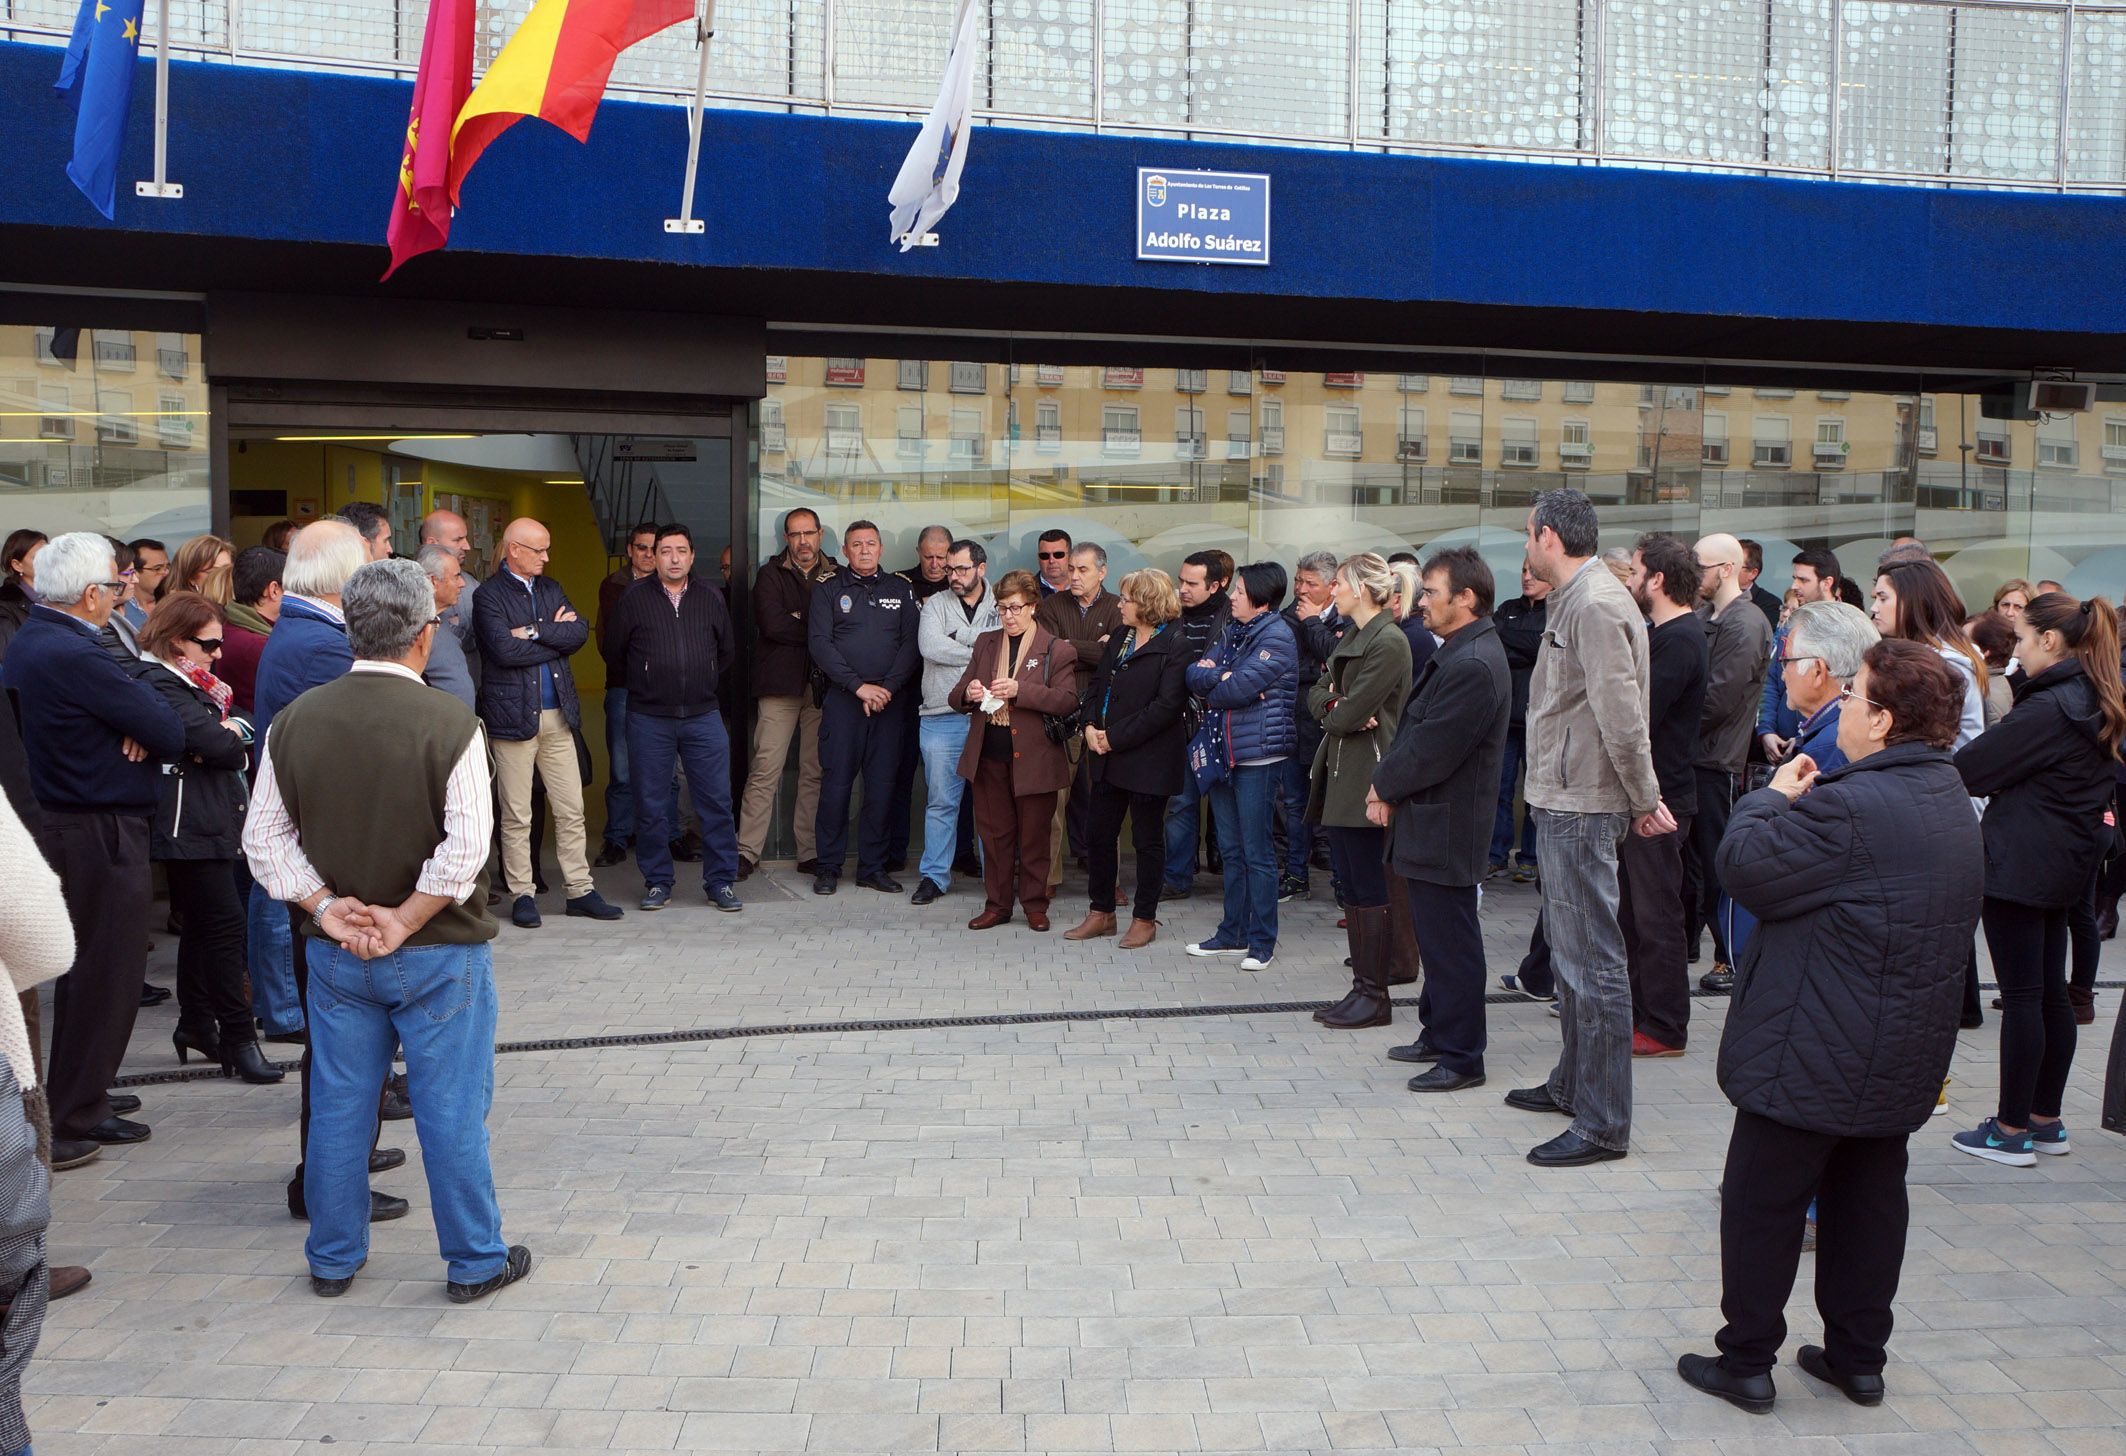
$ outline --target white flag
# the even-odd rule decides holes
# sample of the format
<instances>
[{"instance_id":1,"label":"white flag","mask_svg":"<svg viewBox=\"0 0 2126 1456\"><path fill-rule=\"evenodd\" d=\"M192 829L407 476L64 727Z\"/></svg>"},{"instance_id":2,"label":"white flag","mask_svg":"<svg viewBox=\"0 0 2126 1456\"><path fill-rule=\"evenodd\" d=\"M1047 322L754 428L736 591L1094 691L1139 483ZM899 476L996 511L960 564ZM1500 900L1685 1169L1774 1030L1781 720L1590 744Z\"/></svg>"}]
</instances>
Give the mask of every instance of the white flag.
<instances>
[{"instance_id":1,"label":"white flag","mask_svg":"<svg viewBox=\"0 0 2126 1456\"><path fill-rule=\"evenodd\" d=\"M978 40L977 13L971 0L960 0L954 38L937 101L924 121L888 195L891 206L890 237L906 251L915 246L953 204L959 192L959 180L965 164L972 119L972 98Z\"/></svg>"}]
</instances>

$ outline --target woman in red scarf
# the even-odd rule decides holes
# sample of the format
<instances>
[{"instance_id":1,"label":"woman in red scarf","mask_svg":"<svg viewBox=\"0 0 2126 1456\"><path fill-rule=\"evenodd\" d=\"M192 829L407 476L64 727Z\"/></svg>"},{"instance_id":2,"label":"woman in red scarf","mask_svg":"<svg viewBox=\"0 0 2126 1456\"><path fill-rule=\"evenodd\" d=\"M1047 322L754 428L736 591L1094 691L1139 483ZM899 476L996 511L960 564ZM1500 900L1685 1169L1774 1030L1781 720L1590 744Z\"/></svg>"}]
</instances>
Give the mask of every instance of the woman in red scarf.
<instances>
[{"instance_id":1,"label":"woman in red scarf","mask_svg":"<svg viewBox=\"0 0 2126 1456\"><path fill-rule=\"evenodd\" d=\"M251 725L230 711L233 690L212 671L223 647L223 609L198 591L171 591L155 604L139 637L140 648L157 665L146 671L186 725L186 749L181 759L164 767L158 811L151 825L151 857L164 865L173 909L181 921L177 987L179 1018L172 1042L182 1063L194 1049L221 1064L224 1073L255 1083L279 1082L284 1074L265 1059L258 1043L245 986L245 911L238 897L235 868L248 801L246 774Z\"/></svg>"}]
</instances>

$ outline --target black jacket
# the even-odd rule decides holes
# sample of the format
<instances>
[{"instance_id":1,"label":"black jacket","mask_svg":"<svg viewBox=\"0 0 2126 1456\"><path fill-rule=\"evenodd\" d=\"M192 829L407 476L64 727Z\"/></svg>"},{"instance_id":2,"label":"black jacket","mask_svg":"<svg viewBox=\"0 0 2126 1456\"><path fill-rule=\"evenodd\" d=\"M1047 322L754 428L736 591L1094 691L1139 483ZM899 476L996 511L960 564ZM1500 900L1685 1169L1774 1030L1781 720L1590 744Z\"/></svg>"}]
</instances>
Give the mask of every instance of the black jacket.
<instances>
[{"instance_id":1,"label":"black jacket","mask_svg":"<svg viewBox=\"0 0 2126 1456\"><path fill-rule=\"evenodd\" d=\"M1694 816L1697 810L1694 765L1707 680L1709 653L1706 635L1697 616L1688 612L1648 631L1649 683L1649 722L1653 762L1663 801L1674 816Z\"/></svg>"},{"instance_id":2,"label":"black jacket","mask_svg":"<svg viewBox=\"0 0 2126 1456\"><path fill-rule=\"evenodd\" d=\"M1524 729L1532 675L1547 619L1547 599L1533 600L1524 595L1502 603L1494 611L1492 617L1510 669L1512 682L1511 727L1516 730Z\"/></svg>"},{"instance_id":3,"label":"black jacket","mask_svg":"<svg viewBox=\"0 0 2126 1456\"><path fill-rule=\"evenodd\" d=\"M1962 1004L1964 968L1979 914L1984 869L1978 822L1947 752L1908 741L1825 774L1793 804L1772 788L1751 793L1737 803L1715 863L1727 894L1759 919L1739 965L1716 1067L1720 1087L1737 1107L1794 1128L1839 1136L1873 1137L1909 1134L1928 1123L1955 1045Z\"/></svg>"},{"instance_id":4,"label":"black jacket","mask_svg":"<svg viewBox=\"0 0 2126 1456\"><path fill-rule=\"evenodd\" d=\"M1329 657L1349 623L1330 607L1310 618L1301 618L1296 603L1282 609L1281 614L1291 629L1298 648L1299 669L1295 700L1299 730L1300 752L1310 759L1322 736L1320 724L1307 709L1307 696L1325 668Z\"/></svg>"},{"instance_id":5,"label":"black jacket","mask_svg":"<svg viewBox=\"0 0 2126 1456\"><path fill-rule=\"evenodd\" d=\"M1389 834L1389 864L1404 879L1455 887L1477 886L1485 876L1512 698L1512 681L1506 655L1492 620L1484 617L1449 636L1419 671L1395 738L1373 775L1374 794L1394 807Z\"/></svg>"},{"instance_id":6,"label":"black jacket","mask_svg":"<svg viewBox=\"0 0 2126 1456\"><path fill-rule=\"evenodd\" d=\"M1108 732L1111 750L1105 755L1087 751L1083 756L1091 782L1134 793L1171 796L1182 790L1187 740L1182 715L1187 696L1184 672L1193 660L1176 624L1169 624L1123 662L1119 660L1124 641L1134 636L1134 629L1123 628L1112 636L1082 700L1082 722Z\"/></svg>"},{"instance_id":7,"label":"black jacket","mask_svg":"<svg viewBox=\"0 0 2126 1456\"><path fill-rule=\"evenodd\" d=\"M881 571L866 579L845 566L814 588L807 623L809 657L832 687L852 694L867 683L882 686L897 696L908 692L922 666L917 641L919 605L912 589L903 577Z\"/></svg>"},{"instance_id":8,"label":"black jacket","mask_svg":"<svg viewBox=\"0 0 2126 1456\"><path fill-rule=\"evenodd\" d=\"M1211 649L1231 620L1231 605L1229 597L1223 590L1192 608L1184 608L1176 624L1182 636L1191 663L1210 654ZM1297 698L1295 693L1294 710L1297 714Z\"/></svg>"},{"instance_id":9,"label":"black jacket","mask_svg":"<svg viewBox=\"0 0 2126 1456\"><path fill-rule=\"evenodd\" d=\"M568 657L589 642L590 624L580 618L560 623L555 614L570 605L561 586L545 574L532 579L533 592L527 592L524 582L506 569L496 572L474 592L472 610L475 634L484 665L478 692L479 713L491 739L521 741L537 737L541 704L541 667L551 667L558 705L571 729L580 728L581 709ZM514 628L537 624L537 639L515 637Z\"/></svg>"},{"instance_id":10,"label":"black jacket","mask_svg":"<svg viewBox=\"0 0 2126 1456\"><path fill-rule=\"evenodd\" d=\"M220 712L205 693L160 663L152 665L149 681L181 719L184 729L184 750L175 760L162 766L158 807L150 823L152 860L232 860L242 856L241 836L248 805L248 747L223 725Z\"/></svg>"},{"instance_id":11,"label":"black jacket","mask_svg":"<svg viewBox=\"0 0 2126 1456\"><path fill-rule=\"evenodd\" d=\"M600 633L612 660L624 664L628 711L653 717L686 718L717 711L720 680L734 659L733 628L721 595L698 578L691 578L676 610L659 577L653 574L625 588L614 603L611 620Z\"/></svg>"},{"instance_id":12,"label":"black jacket","mask_svg":"<svg viewBox=\"0 0 2126 1456\"><path fill-rule=\"evenodd\" d=\"M756 575L751 603L758 637L758 650L750 664L753 690L756 696L796 696L808 693L811 662L808 645L808 622L815 585L833 578L839 568L833 558L821 552L808 576L792 566L787 549L766 562Z\"/></svg>"},{"instance_id":13,"label":"black jacket","mask_svg":"<svg viewBox=\"0 0 2126 1456\"><path fill-rule=\"evenodd\" d=\"M2062 908L2080 899L2098 862L2108 830L2101 819L2113 794L2117 764L2099 737L2102 721L2096 693L2079 662L2069 658L2018 684L2010 713L1955 754L1955 764L1969 794L1989 799L1983 818L1986 897L2035 907Z\"/></svg>"}]
</instances>

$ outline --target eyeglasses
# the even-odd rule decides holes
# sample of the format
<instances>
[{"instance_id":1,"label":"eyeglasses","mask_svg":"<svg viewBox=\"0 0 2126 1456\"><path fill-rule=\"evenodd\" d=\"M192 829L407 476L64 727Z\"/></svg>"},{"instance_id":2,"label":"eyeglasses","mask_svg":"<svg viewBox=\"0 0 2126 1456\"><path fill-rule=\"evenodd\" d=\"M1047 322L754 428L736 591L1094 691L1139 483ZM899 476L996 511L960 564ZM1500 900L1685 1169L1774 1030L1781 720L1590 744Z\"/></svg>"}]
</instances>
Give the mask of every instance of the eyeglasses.
<instances>
[{"instance_id":1,"label":"eyeglasses","mask_svg":"<svg viewBox=\"0 0 2126 1456\"><path fill-rule=\"evenodd\" d=\"M119 575L122 579L131 580L137 578L138 572L136 568L128 568L120 571Z\"/></svg>"},{"instance_id":2,"label":"eyeglasses","mask_svg":"<svg viewBox=\"0 0 2126 1456\"><path fill-rule=\"evenodd\" d=\"M1040 560L1066 560L1069 554L1066 550L1053 552L1043 551L1037 553Z\"/></svg>"},{"instance_id":3,"label":"eyeglasses","mask_svg":"<svg viewBox=\"0 0 2126 1456\"><path fill-rule=\"evenodd\" d=\"M224 640L220 638L203 638L189 635L185 640L197 646L210 655L218 654L223 650Z\"/></svg>"},{"instance_id":4,"label":"eyeglasses","mask_svg":"<svg viewBox=\"0 0 2126 1456\"><path fill-rule=\"evenodd\" d=\"M971 564L965 565L955 564L947 567L948 574L971 574L979 570L976 566Z\"/></svg>"},{"instance_id":5,"label":"eyeglasses","mask_svg":"<svg viewBox=\"0 0 2126 1456\"><path fill-rule=\"evenodd\" d=\"M99 587L106 591L116 594L124 592L126 584L122 579L90 583L91 586Z\"/></svg>"},{"instance_id":6,"label":"eyeglasses","mask_svg":"<svg viewBox=\"0 0 2126 1456\"><path fill-rule=\"evenodd\" d=\"M1889 711L1882 705L1860 695L1849 685L1841 686L1839 696L1842 701L1859 701L1879 711Z\"/></svg>"},{"instance_id":7,"label":"eyeglasses","mask_svg":"<svg viewBox=\"0 0 2126 1456\"><path fill-rule=\"evenodd\" d=\"M1810 655L1799 656L1782 654L1778 661L1781 668L1811 661L1819 662L1826 661L1822 657Z\"/></svg>"},{"instance_id":8,"label":"eyeglasses","mask_svg":"<svg viewBox=\"0 0 2126 1456\"><path fill-rule=\"evenodd\" d=\"M167 573L170 569L170 565L165 561L164 563L142 565L137 568L138 573L142 575L158 575Z\"/></svg>"},{"instance_id":9,"label":"eyeglasses","mask_svg":"<svg viewBox=\"0 0 2126 1456\"><path fill-rule=\"evenodd\" d=\"M1016 616L1031 610L1029 606L1021 601L1011 603L998 603L998 610L1001 615Z\"/></svg>"}]
</instances>

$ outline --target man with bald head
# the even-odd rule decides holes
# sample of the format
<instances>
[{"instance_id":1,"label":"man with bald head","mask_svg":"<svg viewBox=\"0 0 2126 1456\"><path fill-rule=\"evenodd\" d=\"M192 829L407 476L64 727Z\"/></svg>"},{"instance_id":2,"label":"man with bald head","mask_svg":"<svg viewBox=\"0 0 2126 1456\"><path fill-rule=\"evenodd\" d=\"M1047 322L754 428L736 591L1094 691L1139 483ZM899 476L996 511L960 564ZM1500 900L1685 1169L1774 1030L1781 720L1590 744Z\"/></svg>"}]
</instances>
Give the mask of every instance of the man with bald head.
<instances>
[{"instance_id":1,"label":"man with bald head","mask_svg":"<svg viewBox=\"0 0 2126 1456\"><path fill-rule=\"evenodd\" d=\"M441 625L455 634L464 653L472 681L478 681L478 661L470 623L470 600L480 581L464 568L471 546L466 522L459 513L439 508L423 518L419 530L419 546L437 545L450 552L458 560L462 579L461 596L439 612Z\"/></svg>"},{"instance_id":2,"label":"man with bald head","mask_svg":"<svg viewBox=\"0 0 2126 1456\"><path fill-rule=\"evenodd\" d=\"M521 517L504 528L502 568L473 594L473 624L484 666L477 700L496 766L504 869L515 926L531 930L542 923L535 896L531 813L534 772L544 784L555 830L557 855L566 887L566 914L600 920L619 919L623 911L604 900L591 880L575 734L580 724L580 704L568 658L586 644L590 632L546 570L551 548L551 533L538 521Z\"/></svg>"},{"instance_id":3,"label":"man with bald head","mask_svg":"<svg viewBox=\"0 0 2126 1456\"><path fill-rule=\"evenodd\" d=\"M1743 591L1743 583L1744 545L1733 535L1717 533L1701 537L1694 548L1700 575L1699 610L1705 621L1709 654L1697 754L1692 763L1698 804L1690 825L1684 877L1686 941L1696 946L1702 925L1711 925L1715 965L1703 984L1719 991L1732 985L1730 950L1719 910L1722 897L1713 865L1744 770L1771 654L1772 628Z\"/></svg>"}]
</instances>

